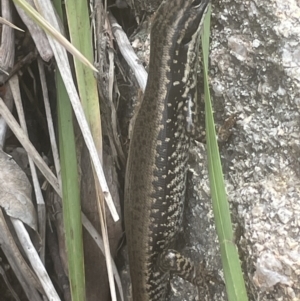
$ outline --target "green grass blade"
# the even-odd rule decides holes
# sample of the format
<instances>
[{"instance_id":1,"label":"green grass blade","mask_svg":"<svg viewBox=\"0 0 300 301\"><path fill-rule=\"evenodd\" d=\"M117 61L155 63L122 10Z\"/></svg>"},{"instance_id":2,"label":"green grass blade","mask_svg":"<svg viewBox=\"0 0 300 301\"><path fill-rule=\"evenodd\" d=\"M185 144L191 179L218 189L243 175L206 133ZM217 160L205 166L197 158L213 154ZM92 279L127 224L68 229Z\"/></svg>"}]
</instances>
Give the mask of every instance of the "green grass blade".
<instances>
[{"instance_id":1,"label":"green grass blade","mask_svg":"<svg viewBox=\"0 0 300 301\"><path fill-rule=\"evenodd\" d=\"M102 159L102 137L100 111L97 85L97 81L91 69L88 68L75 58L74 62L78 88L83 108L92 133L93 138L100 160ZM91 21L88 8L88 2L84 1L68 0L70 1L66 1L66 11L68 22L69 33L73 45L91 61L93 61L93 48L92 31L90 23ZM105 221L104 214L104 206L101 207L101 199L100 196L97 200L98 210L102 234L105 246L105 256L112 301L117 300L115 286L110 258L110 252ZM98 188L96 183L98 196Z\"/></svg>"},{"instance_id":2,"label":"green grass blade","mask_svg":"<svg viewBox=\"0 0 300 301\"><path fill-rule=\"evenodd\" d=\"M237 250L233 240L233 233L230 215L229 206L227 199L221 164L214 123L212 107L210 98L208 78L208 64L209 46L210 24L210 17L211 13L210 7L204 24L204 31L202 37L203 65L204 73L205 110L207 147L208 153L208 164L211 193L213 204L213 210L215 218L215 223L220 245L222 261L225 279L226 288L229 301L244 301L248 300Z\"/></svg>"},{"instance_id":3,"label":"green grass blade","mask_svg":"<svg viewBox=\"0 0 300 301\"><path fill-rule=\"evenodd\" d=\"M65 233L67 249L69 273L69 278L71 286L72 301L85 301L85 283L84 260L83 252L82 231L81 215L80 196L78 181L78 175L75 142L75 138L73 130L72 115L72 110L68 96L63 83L61 78L57 79L58 109L59 131L59 144L61 163L61 169L63 197L63 213Z\"/></svg>"},{"instance_id":4,"label":"green grass blade","mask_svg":"<svg viewBox=\"0 0 300 301\"><path fill-rule=\"evenodd\" d=\"M76 58L74 59L77 82L80 97L85 114L90 127L93 138L100 158L101 158L102 148L102 142L101 123L99 101L97 87L97 81L92 70L83 64ZM69 0L65 2L66 4L66 11L70 37L72 43L89 61L93 62L93 48L92 31L90 23L91 21L88 9L88 2L86 1Z\"/></svg>"},{"instance_id":5,"label":"green grass blade","mask_svg":"<svg viewBox=\"0 0 300 301\"><path fill-rule=\"evenodd\" d=\"M45 20L43 16L36 11L31 5L24 0L13 0L13 1L17 6L21 7L28 16L46 32L54 38L66 48L71 54L79 59L97 73L97 70L77 49L73 47L73 45L54 28L50 23Z\"/></svg>"},{"instance_id":6,"label":"green grass blade","mask_svg":"<svg viewBox=\"0 0 300 301\"><path fill-rule=\"evenodd\" d=\"M69 277L71 288L72 301L86 301L85 282L84 257L83 248L82 231L81 212L79 182L76 153L75 138L73 127L72 113L72 109L66 88L58 71L56 77L57 98L59 137L59 147L60 151L63 198L63 215L68 259ZM61 0L55 0L57 12L62 16L61 9Z\"/></svg>"}]
</instances>

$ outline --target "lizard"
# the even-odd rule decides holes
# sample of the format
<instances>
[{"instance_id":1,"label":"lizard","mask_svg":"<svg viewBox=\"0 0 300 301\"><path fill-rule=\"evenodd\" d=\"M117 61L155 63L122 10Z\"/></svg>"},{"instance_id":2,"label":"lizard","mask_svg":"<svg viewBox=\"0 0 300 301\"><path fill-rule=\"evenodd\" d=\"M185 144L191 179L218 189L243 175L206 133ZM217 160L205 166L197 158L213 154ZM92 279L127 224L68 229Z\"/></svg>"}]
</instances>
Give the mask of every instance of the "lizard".
<instances>
[{"instance_id":1,"label":"lizard","mask_svg":"<svg viewBox=\"0 0 300 301\"><path fill-rule=\"evenodd\" d=\"M134 124L132 136L130 143L125 178L125 203L124 208L125 230L128 249L133 301L151 301L166 300L167 285L170 278L170 273L175 273L195 284L199 284L196 270L191 262L173 249L176 236L180 229L183 216L186 185L188 153L196 115L197 89L197 73L199 41L202 24L210 0L168 0L162 2L154 18L151 30L150 41L150 54L149 73L145 93Z\"/></svg>"}]
</instances>

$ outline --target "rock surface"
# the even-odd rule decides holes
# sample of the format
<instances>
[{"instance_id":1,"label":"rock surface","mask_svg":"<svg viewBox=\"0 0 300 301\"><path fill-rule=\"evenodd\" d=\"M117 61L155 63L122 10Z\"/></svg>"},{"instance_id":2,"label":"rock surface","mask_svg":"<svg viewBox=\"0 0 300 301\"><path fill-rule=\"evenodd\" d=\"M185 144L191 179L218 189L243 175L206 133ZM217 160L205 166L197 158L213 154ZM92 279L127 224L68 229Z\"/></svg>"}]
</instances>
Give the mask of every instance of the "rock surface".
<instances>
[{"instance_id":1,"label":"rock surface","mask_svg":"<svg viewBox=\"0 0 300 301\"><path fill-rule=\"evenodd\" d=\"M300 164L299 160L300 150L299 114L300 96L300 26L299 22L300 10L300 3L295 0L283 1L236 1L215 1L213 9L211 47L210 58L210 77L216 120L220 126L228 116L236 114L237 122L229 141L220 148L229 201L231 206L232 217L236 231L236 240L241 258L250 300L300 300L300 235L299 218L300 210ZM200 188L200 199L206 190L209 195L207 173L203 171L199 177L199 183L194 186ZM209 260L215 249L209 248L205 251ZM206 203L204 196L199 205ZM198 156L204 156L198 151Z\"/></svg>"}]
</instances>

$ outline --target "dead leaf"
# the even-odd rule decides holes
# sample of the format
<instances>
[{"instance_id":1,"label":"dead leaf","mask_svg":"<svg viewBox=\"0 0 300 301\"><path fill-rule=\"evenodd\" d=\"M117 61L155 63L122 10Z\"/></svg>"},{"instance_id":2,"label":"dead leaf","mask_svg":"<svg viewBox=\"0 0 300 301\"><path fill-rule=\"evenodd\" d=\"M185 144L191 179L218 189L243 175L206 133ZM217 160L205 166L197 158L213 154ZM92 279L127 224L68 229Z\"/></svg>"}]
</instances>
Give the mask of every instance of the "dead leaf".
<instances>
[{"instance_id":1,"label":"dead leaf","mask_svg":"<svg viewBox=\"0 0 300 301\"><path fill-rule=\"evenodd\" d=\"M0 206L5 210L6 214L17 219L19 219L24 223L31 227L32 229L37 230L37 220L36 213L35 209L31 200L31 185L26 175L11 157L1 150L0 151Z\"/></svg>"}]
</instances>

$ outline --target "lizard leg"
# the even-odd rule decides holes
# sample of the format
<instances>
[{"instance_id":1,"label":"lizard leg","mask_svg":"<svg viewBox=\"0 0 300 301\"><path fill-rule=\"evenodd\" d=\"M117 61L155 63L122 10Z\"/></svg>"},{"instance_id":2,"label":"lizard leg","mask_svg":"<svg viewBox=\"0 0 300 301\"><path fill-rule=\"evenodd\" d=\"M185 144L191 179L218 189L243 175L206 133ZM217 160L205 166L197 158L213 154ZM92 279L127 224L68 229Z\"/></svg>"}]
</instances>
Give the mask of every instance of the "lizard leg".
<instances>
[{"instance_id":1,"label":"lizard leg","mask_svg":"<svg viewBox=\"0 0 300 301\"><path fill-rule=\"evenodd\" d=\"M214 282L220 282L215 275L207 270L205 267L204 261L200 263L196 269L195 264L188 258L183 255L177 251L172 249L167 250L162 252L159 257L158 261L159 267L163 272L169 272L175 274L184 279L190 282L198 287L207 287L207 283L211 281Z\"/></svg>"}]
</instances>

